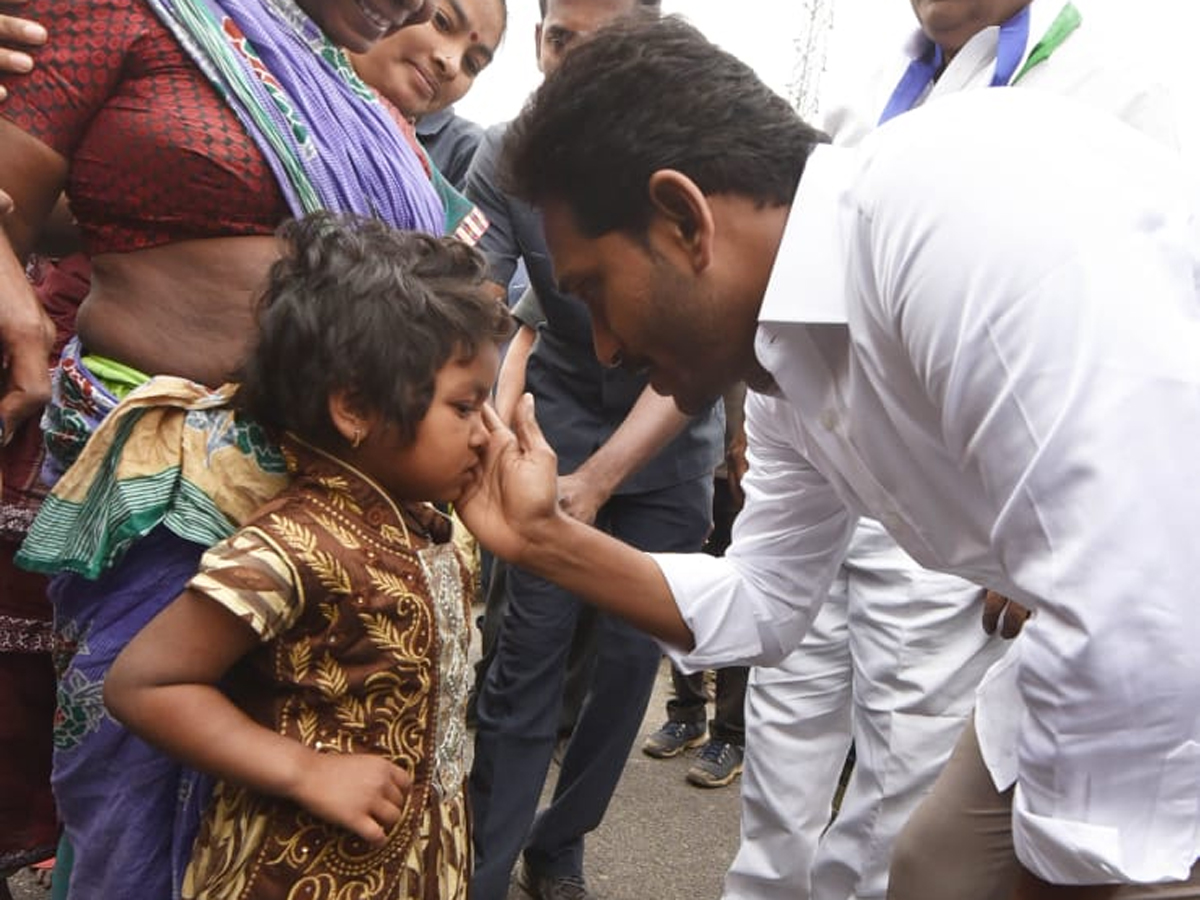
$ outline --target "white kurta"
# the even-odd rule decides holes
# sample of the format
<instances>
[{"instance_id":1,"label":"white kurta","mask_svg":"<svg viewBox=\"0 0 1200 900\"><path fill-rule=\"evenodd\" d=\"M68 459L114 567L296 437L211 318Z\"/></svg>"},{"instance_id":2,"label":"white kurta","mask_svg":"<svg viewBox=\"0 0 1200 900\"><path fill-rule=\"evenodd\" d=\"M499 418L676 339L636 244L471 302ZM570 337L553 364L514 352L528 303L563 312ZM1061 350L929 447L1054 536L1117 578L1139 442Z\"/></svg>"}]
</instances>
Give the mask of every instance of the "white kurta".
<instances>
[{"instance_id":1,"label":"white kurta","mask_svg":"<svg viewBox=\"0 0 1200 900\"><path fill-rule=\"evenodd\" d=\"M1037 610L1025 630L1016 674L1025 711L1019 730L1013 836L1021 862L1051 882L1184 878L1200 853L1200 623L1191 608L1200 538L1192 527L1200 483L1200 258L1197 191L1171 155L1111 118L1035 91L985 91L947 99L897 118L854 149L819 148L807 164L761 312L756 352L779 386L779 396L747 398L751 468L732 546L723 559L656 556L697 642L691 654L672 654L686 669L776 662L799 642L844 553L856 515L872 515L921 563L995 589Z\"/></svg>"}]
</instances>

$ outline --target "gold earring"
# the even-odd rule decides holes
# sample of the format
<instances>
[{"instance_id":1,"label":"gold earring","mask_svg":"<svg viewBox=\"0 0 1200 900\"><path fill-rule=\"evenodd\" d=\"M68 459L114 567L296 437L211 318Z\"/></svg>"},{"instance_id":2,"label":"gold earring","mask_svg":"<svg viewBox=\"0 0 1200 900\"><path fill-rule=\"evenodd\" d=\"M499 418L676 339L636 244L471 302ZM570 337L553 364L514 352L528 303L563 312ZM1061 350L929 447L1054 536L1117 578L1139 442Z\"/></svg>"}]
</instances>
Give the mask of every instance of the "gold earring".
<instances>
[{"instance_id":1,"label":"gold earring","mask_svg":"<svg viewBox=\"0 0 1200 900\"><path fill-rule=\"evenodd\" d=\"M362 441L362 437L361 430L355 427L352 443L352 448L358 449Z\"/></svg>"}]
</instances>

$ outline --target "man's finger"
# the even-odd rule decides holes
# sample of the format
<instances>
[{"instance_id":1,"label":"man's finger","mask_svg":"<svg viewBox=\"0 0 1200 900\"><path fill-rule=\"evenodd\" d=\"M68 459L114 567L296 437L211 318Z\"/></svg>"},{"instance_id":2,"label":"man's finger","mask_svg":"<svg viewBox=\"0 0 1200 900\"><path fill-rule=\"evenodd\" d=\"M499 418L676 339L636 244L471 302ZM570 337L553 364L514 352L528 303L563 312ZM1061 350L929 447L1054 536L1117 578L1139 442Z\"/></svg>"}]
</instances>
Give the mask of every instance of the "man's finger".
<instances>
[{"instance_id":1,"label":"man's finger","mask_svg":"<svg viewBox=\"0 0 1200 900\"><path fill-rule=\"evenodd\" d=\"M521 449L526 452L543 451L549 453L553 451L546 440L536 420L535 406L532 394L526 393L522 397L518 404L514 418L514 431Z\"/></svg>"},{"instance_id":2,"label":"man's finger","mask_svg":"<svg viewBox=\"0 0 1200 900\"><path fill-rule=\"evenodd\" d=\"M1000 622L1000 632L1002 637L1007 640L1013 639L1020 633L1026 620L1030 615L1030 611L1020 604L1010 600L1003 609Z\"/></svg>"},{"instance_id":3,"label":"man's finger","mask_svg":"<svg viewBox=\"0 0 1200 900\"><path fill-rule=\"evenodd\" d=\"M1008 601L1005 597L993 591L988 590L984 598L984 607L982 615L982 626L986 633L991 634L995 633L998 624L1002 613Z\"/></svg>"}]
</instances>

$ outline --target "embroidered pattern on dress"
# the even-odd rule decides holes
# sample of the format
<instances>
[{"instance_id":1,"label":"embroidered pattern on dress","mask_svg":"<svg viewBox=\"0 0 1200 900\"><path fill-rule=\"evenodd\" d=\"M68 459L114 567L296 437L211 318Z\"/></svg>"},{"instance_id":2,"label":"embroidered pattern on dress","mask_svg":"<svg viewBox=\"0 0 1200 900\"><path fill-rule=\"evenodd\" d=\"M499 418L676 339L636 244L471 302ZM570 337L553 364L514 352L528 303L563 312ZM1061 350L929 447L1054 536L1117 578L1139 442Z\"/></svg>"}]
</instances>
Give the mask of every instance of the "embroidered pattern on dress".
<instances>
[{"instance_id":1,"label":"embroidered pattern on dress","mask_svg":"<svg viewBox=\"0 0 1200 900\"><path fill-rule=\"evenodd\" d=\"M418 555L428 586L435 614L440 650L438 655L440 688L437 708L432 781L440 799L445 799L460 790L465 776L466 726L465 710L471 680L468 653L469 630L464 609L462 571L454 545L447 543L418 550Z\"/></svg>"}]
</instances>

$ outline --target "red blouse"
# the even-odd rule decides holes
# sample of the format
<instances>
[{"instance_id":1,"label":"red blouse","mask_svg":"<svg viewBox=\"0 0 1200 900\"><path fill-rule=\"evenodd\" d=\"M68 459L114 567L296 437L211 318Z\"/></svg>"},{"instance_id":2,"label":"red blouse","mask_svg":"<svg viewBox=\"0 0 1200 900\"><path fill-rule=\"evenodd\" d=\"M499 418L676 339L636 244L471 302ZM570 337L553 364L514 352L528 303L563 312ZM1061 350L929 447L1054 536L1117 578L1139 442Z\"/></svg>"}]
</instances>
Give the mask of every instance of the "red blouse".
<instances>
[{"instance_id":1,"label":"red blouse","mask_svg":"<svg viewBox=\"0 0 1200 900\"><path fill-rule=\"evenodd\" d=\"M271 234L290 211L268 164L237 118L159 19L142 0L31 0L23 13L50 26L50 41L37 53L34 72L25 76L0 76L11 96L0 108L0 114L65 157L69 163L67 194L90 254L129 251L192 238Z\"/></svg>"}]
</instances>

